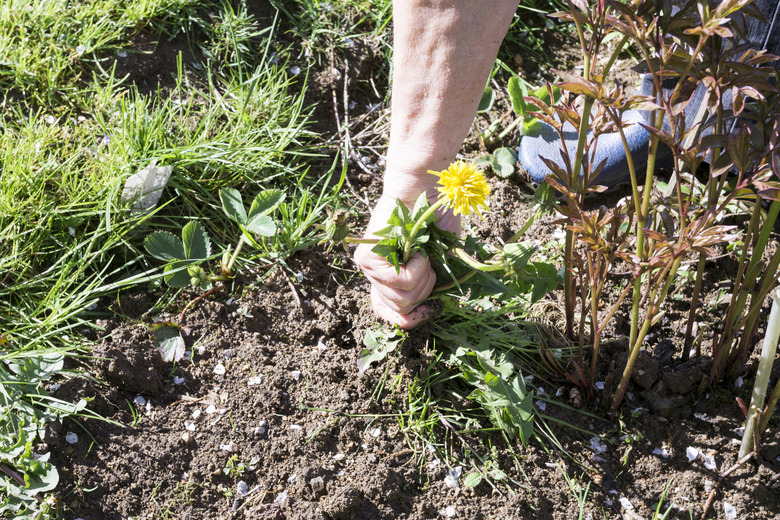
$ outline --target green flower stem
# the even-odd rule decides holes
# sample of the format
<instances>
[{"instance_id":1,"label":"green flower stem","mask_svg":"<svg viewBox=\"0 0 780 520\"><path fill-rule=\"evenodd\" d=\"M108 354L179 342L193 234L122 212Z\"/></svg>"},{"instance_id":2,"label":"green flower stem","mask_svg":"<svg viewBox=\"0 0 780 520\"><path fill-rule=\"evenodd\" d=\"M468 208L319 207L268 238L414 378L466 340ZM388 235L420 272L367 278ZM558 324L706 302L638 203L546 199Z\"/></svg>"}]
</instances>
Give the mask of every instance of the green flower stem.
<instances>
[{"instance_id":1,"label":"green flower stem","mask_svg":"<svg viewBox=\"0 0 780 520\"><path fill-rule=\"evenodd\" d=\"M456 248L454 251L456 255L470 267L473 269L484 272L488 272L497 271L503 269L504 265L500 263L496 264L489 264L483 263L475 259L467 253L461 248Z\"/></svg>"},{"instance_id":2,"label":"green flower stem","mask_svg":"<svg viewBox=\"0 0 780 520\"><path fill-rule=\"evenodd\" d=\"M427 219L439 208L445 203L446 200L443 196L427 209L415 223L410 231L409 235L405 239L403 255L403 262L406 263L412 255L412 245L420 229Z\"/></svg>"},{"instance_id":3,"label":"green flower stem","mask_svg":"<svg viewBox=\"0 0 780 520\"><path fill-rule=\"evenodd\" d=\"M443 284L435 287L430 296L433 297L441 296L452 289L467 281L475 275L479 271L471 270L466 273L457 279Z\"/></svg>"},{"instance_id":4,"label":"green flower stem","mask_svg":"<svg viewBox=\"0 0 780 520\"><path fill-rule=\"evenodd\" d=\"M243 233L242 233L236 246L235 250L228 263L225 270L229 273L233 271L233 266L243 246L245 240Z\"/></svg>"},{"instance_id":5,"label":"green flower stem","mask_svg":"<svg viewBox=\"0 0 780 520\"><path fill-rule=\"evenodd\" d=\"M381 241L378 239L362 238L356 237L352 237L348 236L343 239L343 241L348 243L365 244L371 244L376 245Z\"/></svg>"}]
</instances>

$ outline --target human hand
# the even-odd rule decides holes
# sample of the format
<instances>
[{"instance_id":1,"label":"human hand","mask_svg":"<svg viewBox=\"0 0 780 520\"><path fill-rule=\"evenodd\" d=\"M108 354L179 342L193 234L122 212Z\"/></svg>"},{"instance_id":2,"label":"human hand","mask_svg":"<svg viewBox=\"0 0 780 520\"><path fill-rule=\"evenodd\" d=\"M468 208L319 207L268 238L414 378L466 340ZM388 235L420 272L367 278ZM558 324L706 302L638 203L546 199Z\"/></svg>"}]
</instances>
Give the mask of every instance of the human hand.
<instances>
[{"instance_id":1,"label":"human hand","mask_svg":"<svg viewBox=\"0 0 780 520\"><path fill-rule=\"evenodd\" d=\"M419 253L414 254L405 265L401 265L399 272L384 258L371 252L373 245L361 244L355 252L355 261L371 283L371 299L374 312L378 317L403 329L412 329L431 318L431 308L426 305L416 305L430 295L436 283L436 275L428 260ZM366 237L375 238L372 232L386 227L391 213L396 204L396 198L383 195L378 201L366 231ZM460 218L447 211L438 217L436 224L440 228L457 233L460 229Z\"/></svg>"}]
</instances>

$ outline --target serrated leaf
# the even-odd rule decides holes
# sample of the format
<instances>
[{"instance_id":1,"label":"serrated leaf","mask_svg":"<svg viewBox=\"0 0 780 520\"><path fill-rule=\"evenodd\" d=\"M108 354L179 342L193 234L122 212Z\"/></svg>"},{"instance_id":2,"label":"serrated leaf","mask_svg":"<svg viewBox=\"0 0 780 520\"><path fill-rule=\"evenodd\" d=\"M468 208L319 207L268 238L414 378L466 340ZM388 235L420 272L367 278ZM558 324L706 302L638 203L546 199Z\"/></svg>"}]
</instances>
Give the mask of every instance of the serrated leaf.
<instances>
[{"instance_id":1,"label":"serrated leaf","mask_svg":"<svg viewBox=\"0 0 780 520\"><path fill-rule=\"evenodd\" d=\"M263 236L272 236L276 234L277 227L271 216L259 214L254 216L249 217L249 222L241 228L258 235Z\"/></svg>"},{"instance_id":2,"label":"serrated leaf","mask_svg":"<svg viewBox=\"0 0 780 520\"><path fill-rule=\"evenodd\" d=\"M478 108L478 112L484 112L489 111L492 107L494 103L495 99L495 93L491 87L486 87L484 90L480 100Z\"/></svg>"},{"instance_id":3,"label":"serrated leaf","mask_svg":"<svg viewBox=\"0 0 780 520\"><path fill-rule=\"evenodd\" d=\"M156 231L147 236L144 241L144 247L150 255L159 260L168 262L185 258L185 252L183 244L181 240L170 232L164 231Z\"/></svg>"},{"instance_id":4,"label":"serrated leaf","mask_svg":"<svg viewBox=\"0 0 780 520\"><path fill-rule=\"evenodd\" d=\"M493 159L492 154L482 154L473 161L474 166L478 168L483 169L492 165Z\"/></svg>"},{"instance_id":5,"label":"serrated leaf","mask_svg":"<svg viewBox=\"0 0 780 520\"><path fill-rule=\"evenodd\" d=\"M273 189L268 190L264 190L255 197L250 209L248 218L250 220L259 215L268 215L276 209L285 199L285 193L279 190Z\"/></svg>"},{"instance_id":6,"label":"serrated leaf","mask_svg":"<svg viewBox=\"0 0 780 520\"><path fill-rule=\"evenodd\" d=\"M166 266L164 270L167 273L164 277L165 282L171 287L176 288L181 288L189 286L191 278L186 268L191 263L184 261L177 261ZM179 268L183 268L180 270L175 270Z\"/></svg>"},{"instance_id":7,"label":"serrated leaf","mask_svg":"<svg viewBox=\"0 0 780 520\"><path fill-rule=\"evenodd\" d=\"M426 192L422 192L416 201L413 209L411 213L413 221L417 221L422 215L422 214L430 208L430 204L428 200ZM426 221L427 222L431 220L432 218L435 219L435 215L431 215Z\"/></svg>"},{"instance_id":8,"label":"serrated leaf","mask_svg":"<svg viewBox=\"0 0 780 520\"><path fill-rule=\"evenodd\" d=\"M468 474L463 481L463 485L468 488L473 488L480 484L482 480L482 475L478 472L473 472Z\"/></svg>"},{"instance_id":9,"label":"serrated leaf","mask_svg":"<svg viewBox=\"0 0 780 520\"><path fill-rule=\"evenodd\" d=\"M517 161L517 153L512 149L505 147L494 150L492 167L497 176L504 178L508 178L515 173L515 165Z\"/></svg>"},{"instance_id":10,"label":"serrated leaf","mask_svg":"<svg viewBox=\"0 0 780 520\"><path fill-rule=\"evenodd\" d=\"M247 224L247 215L243 203L242 196L238 190L231 188L224 188L219 191L219 196L222 203L223 210L227 217L241 225Z\"/></svg>"},{"instance_id":11,"label":"serrated leaf","mask_svg":"<svg viewBox=\"0 0 780 520\"><path fill-rule=\"evenodd\" d=\"M185 348L184 340L181 336L178 324L167 322L155 322L152 327L152 333L153 339L164 361L169 362L173 361L177 362L184 356Z\"/></svg>"},{"instance_id":12,"label":"serrated leaf","mask_svg":"<svg viewBox=\"0 0 780 520\"><path fill-rule=\"evenodd\" d=\"M198 222L190 222L182 229L182 236L185 252L185 259L196 260L202 260L208 258L211 253L211 243L205 228Z\"/></svg>"},{"instance_id":13,"label":"serrated leaf","mask_svg":"<svg viewBox=\"0 0 780 520\"><path fill-rule=\"evenodd\" d=\"M380 328L376 328L367 330L363 343L366 348L361 351L357 364L360 373L364 372L373 362L384 360L388 354L394 351L405 337L402 335L397 335L395 331L390 331Z\"/></svg>"}]
</instances>

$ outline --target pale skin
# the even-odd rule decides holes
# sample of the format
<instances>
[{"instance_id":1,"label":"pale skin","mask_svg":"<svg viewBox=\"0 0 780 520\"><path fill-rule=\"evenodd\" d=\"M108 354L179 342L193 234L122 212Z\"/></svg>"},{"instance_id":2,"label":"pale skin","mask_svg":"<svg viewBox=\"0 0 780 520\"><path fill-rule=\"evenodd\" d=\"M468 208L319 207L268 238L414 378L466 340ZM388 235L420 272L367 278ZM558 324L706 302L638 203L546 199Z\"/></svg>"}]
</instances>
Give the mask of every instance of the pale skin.
<instances>
[{"instance_id":1,"label":"pale skin","mask_svg":"<svg viewBox=\"0 0 780 520\"><path fill-rule=\"evenodd\" d=\"M366 237L373 237L373 232L385 226L397 198L411 207L422 192L426 192L431 201L437 198L436 177L426 172L446 169L454 160L470 128L497 52L517 7L517 0L395 0L393 4L394 28L394 61L391 128L382 195L374 208L366 233ZM398 272L383 258L371 253L372 246L363 244L357 248L354 259L371 283L371 298L374 311L379 318L405 329L413 328L429 318L430 307L418 304L429 296L436 283L436 276L429 262L418 253ZM444 212L436 223L441 227L456 232L460 230L460 217Z\"/></svg>"}]
</instances>

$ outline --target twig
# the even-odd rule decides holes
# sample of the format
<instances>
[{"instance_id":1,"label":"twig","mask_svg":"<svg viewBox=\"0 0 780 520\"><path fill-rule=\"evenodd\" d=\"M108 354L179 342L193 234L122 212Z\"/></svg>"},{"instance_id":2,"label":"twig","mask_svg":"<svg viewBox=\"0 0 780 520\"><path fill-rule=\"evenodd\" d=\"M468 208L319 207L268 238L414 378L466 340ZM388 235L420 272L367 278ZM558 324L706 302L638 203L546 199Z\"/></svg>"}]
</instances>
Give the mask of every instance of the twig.
<instances>
[{"instance_id":1,"label":"twig","mask_svg":"<svg viewBox=\"0 0 780 520\"><path fill-rule=\"evenodd\" d=\"M298 293L287 272L283 269L281 269L282 272L290 288L298 307L301 308L303 307L302 302Z\"/></svg>"},{"instance_id":2,"label":"twig","mask_svg":"<svg viewBox=\"0 0 780 520\"><path fill-rule=\"evenodd\" d=\"M345 64L343 76L343 93L345 114L344 115L344 124L342 125L339 113L339 105L335 85L331 89L335 118L337 126L337 135L344 135L342 140L344 155L343 159L345 166L351 155L351 140L349 134L348 117L348 100L347 96L348 86L348 65L345 59ZM371 208L370 203L359 196L351 182L347 174L345 180L348 187L352 194L359 200L365 204L370 212ZM333 47L331 45L330 54L330 61L331 71L335 71L335 61Z\"/></svg>"},{"instance_id":3,"label":"twig","mask_svg":"<svg viewBox=\"0 0 780 520\"><path fill-rule=\"evenodd\" d=\"M748 461L757 453L754 450L735 463L734 465L724 472L720 474L718 481L712 489L706 502L701 516L701 520L705 520L708 512L714 500L716 494L720 486L724 479Z\"/></svg>"},{"instance_id":4,"label":"twig","mask_svg":"<svg viewBox=\"0 0 780 520\"><path fill-rule=\"evenodd\" d=\"M221 289L221 285L216 285L210 289L194 299L188 303L182 311L179 316L178 323L180 327L183 324L184 316L189 309L197 302L206 297L216 292Z\"/></svg>"}]
</instances>

